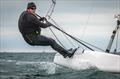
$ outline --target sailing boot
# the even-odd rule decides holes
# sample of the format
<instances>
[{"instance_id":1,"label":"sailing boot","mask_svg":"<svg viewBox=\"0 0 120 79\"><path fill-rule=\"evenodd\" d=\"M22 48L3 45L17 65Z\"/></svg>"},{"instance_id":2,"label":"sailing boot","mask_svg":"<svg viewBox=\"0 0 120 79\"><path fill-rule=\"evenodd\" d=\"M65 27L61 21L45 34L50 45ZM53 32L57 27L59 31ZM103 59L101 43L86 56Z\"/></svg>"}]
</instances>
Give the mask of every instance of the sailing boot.
<instances>
[{"instance_id":1,"label":"sailing boot","mask_svg":"<svg viewBox=\"0 0 120 79\"><path fill-rule=\"evenodd\" d=\"M69 50L68 48L68 51L72 51L73 49L74 48L70 48Z\"/></svg>"},{"instance_id":2,"label":"sailing boot","mask_svg":"<svg viewBox=\"0 0 120 79\"><path fill-rule=\"evenodd\" d=\"M68 53L67 53L62 56L65 58L68 56Z\"/></svg>"},{"instance_id":3,"label":"sailing boot","mask_svg":"<svg viewBox=\"0 0 120 79\"><path fill-rule=\"evenodd\" d=\"M76 49L72 49L70 52L69 50L70 54L69 52L67 56L70 58L73 57L74 53L76 52L77 48L74 48Z\"/></svg>"},{"instance_id":4,"label":"sailing boot","mask_svg":"<svg viewBox=\"0 0 120 79\"><path fill-rule=\"evenodd\" d=\"M69 53L64 53L62 54L64 58L68 57L68 54L72 52L70 51L73 51L73 48L71 48L67 50L68 51L65 51Z\"/></svg>"}]
</instances>

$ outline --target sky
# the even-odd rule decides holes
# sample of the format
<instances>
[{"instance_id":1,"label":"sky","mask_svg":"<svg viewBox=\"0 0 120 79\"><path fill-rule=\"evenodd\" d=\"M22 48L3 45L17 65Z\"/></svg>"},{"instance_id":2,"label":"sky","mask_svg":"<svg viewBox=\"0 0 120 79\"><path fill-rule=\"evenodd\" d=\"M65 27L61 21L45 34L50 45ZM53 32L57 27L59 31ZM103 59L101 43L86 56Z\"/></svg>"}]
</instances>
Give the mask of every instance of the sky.
<instances>
[{"instance_id":1,"label":"sky","mask_svg":"<svg viewBox=\"0 0 120 79\"><path fill-rule=\"evenodd\" d=\"M106 49L113 31L115 29L116 25L116 21L114 17L115 14L120 14L120 0L56 0L56 5L53 13L51 17L69 34L78 38L82 40L98 47L104 50ZM45 16L52 2L52 0L0 0L0 52L39 52L46 51L50 52L55 51L49 46L31 46L26 43L23 39L19 31L18 26L18 20L21 13L26 10L27 4L29 2L33 2L36 4L37 8L36 13L37 13L41 16ZM62 33L58 31L51 27L52 29L67 49L71 48L75 47L74 46L70 44L70 42L66 39ZM50 28L45 28L47 29L42 29L42 35L44 35L55 39L56 40L55 38L49 29ZM71 39L69 37L69 41L70 39L77 48L78 44ZM119 48L116 50L120 52L120 42L119 40L118 43L118 47ZM112 47L112 50L114 50L116 42L115 41ZM120 41L120 34L120 32L118 35ZM81 47L85 49L84 47L80 45Z\"/></svg>"}]
</instances>

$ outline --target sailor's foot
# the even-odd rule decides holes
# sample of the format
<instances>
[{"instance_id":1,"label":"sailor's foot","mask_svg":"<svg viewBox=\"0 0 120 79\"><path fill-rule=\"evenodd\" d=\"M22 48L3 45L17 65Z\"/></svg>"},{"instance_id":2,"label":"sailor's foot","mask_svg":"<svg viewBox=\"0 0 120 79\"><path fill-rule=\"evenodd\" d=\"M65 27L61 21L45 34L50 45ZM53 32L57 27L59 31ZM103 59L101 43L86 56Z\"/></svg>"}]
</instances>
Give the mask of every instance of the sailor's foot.
<instances>
[{"instance_id":1,"label":"sailor's foot","mask_svg":"<svg viewBox=\"0 0 120 79\"><path fill-rule=\"evenodd\" d=\"M74 48L70 48L69 50L68 48L68 51L72 51L73 49Z\"/></svg>"},{"instance_id":2,"label":"sailor's foot","mask_svg":"<svg viewBox=\"0 0 120 79\"><path fill-rule=\"evenodd\" d=\"M63 56L65 59L68 55L69 54L64 54Z\"/></svg>"},{"instance_id":3,"label":"sailor's foot","mask_svg":"<svg viewBox=\"0 0 120 79\"><path fill-rule=\"evenodd\" d=\"M76 52L77 48L74 49L69 52L71 53L68 53L68 57L70 58L73 57L74 53Z\"/></svg>"},{"instance_id":4,"label":"sailor's foot","mask_svg":"<svg viewBox=\"0 0 120 79\"><path fill-rule=\"evenodd\" d=\"M63 56L64 58L68 57L71 58L74 54L76 52L77 48L73 49L72 48L67 51L70 53L64 53Z\"/></svg>"}]
</instances>

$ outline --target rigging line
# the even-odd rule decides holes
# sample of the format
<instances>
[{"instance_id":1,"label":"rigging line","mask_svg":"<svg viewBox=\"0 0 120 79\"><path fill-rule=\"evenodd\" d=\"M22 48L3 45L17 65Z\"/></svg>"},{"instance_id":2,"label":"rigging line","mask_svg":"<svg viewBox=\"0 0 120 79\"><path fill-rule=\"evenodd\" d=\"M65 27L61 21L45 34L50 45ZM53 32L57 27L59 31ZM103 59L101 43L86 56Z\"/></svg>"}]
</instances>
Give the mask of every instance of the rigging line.
<instances>
[{"instance_id":1,"label":"rigging line","mask_svg":"<svg viewBox=\"0 0 120 79\"><path fill-rule=\"evenodd\" d=\"M45 16L46 18L50 12L52 8L53 4L52 3Z\"/></svg>"},{"instance_id":2,"label":"rigging line","mask_svg":"<svg viewBox=\"0 0 120 79\"><path fill-rule=\"evenodd\" d=\"M46 16L44 17L48 17L49 20L50 18L50 17L54 11L55 6L56 2L56 0L52 0L52 3L48 11L47 12ZM57 40L61 45L62 46L65 48L66 48L60 41L55 34L51 28L49 27L50 30Z\"/></svg>"},{"instance_id":3,"label":"rigging line","mask_svg":"<svg viewBox=\"0 0 120 79\"><path fill-rule=\"evenodd\" d=\"M68 39L68 38L64 33L64 35L66 38L75 49L76 47L70 39Z\"/></svg>"},{"instance_id":4,"label":"rigging line","mask_svg":"<svg viewBox=\"0 0 120 79\"><path fill-rule=\"evenodd\" d=\"M106 51L102 49L91 44L79 39L80 38L75 38L77 39L84 43L89 45L93 47L102 51L104 52Z\"/></svg>"},{"instance_id":5,"label":"rigging line","mask_svg":"<svg viewBox=\"0 0 120 79\"><path fill-rule=\"evenodd\" d=\"M65 48L66 48L60 41L55 34L49 26L50 31L53 33L53 34L59 43ZM34 15L38 16L40 18L42 17L37 14Z\"/></svg>"},{"instance_id":6,"label":"rigging line","mask_svg":"<svg viewBox=\"0 0 120 79\"><path fill-rule=\"evenodd\" d=\"M94 50L85 44L79 41L79 40L67 33L63 30L59 28L54 25L52 25L53 27L62 32L76 41L87 48L93 51L94 51ZM41 18L41 15L40 17L37 13L36 16L39 16L37 17ZM47 19L46 21L48 22Z\"/></svg>"},{"instance_id":7,"label":"rigging line","mask_svg":"<svg viewBox=\"0 0 120 79\"><path fill-rule=\"evenodd\" d=\"M52 4L49 9L46 15L46 18L47 16L49 20L51 16L54 11L55 6L56 2L56 0L52 0ZM66 48L60 41L55 34L51 28L49 28L50 30L53 34L59 43L65 48Z\"/></svg>"},{"instance_id":8,"label":"rigging line","mask_svg":"<svg viewBox=\"0 0 120 79\"><path fill-rule=\"evenodd\" d=\"M76 41L87 48L93 51L95 51L93 49L88 46L77 39L71 35L59 28L54 25L52 25L54 28L62 32Z\"/></svg>"},{"instance_id":9,"label":"rigging line","mask_svg":"<svg viewBox=\"0 0 120 79\"><path fill-rule=\"evenodd\" d=\"M56 4L56 0L52 0L52 3L50 7L47 12L45 17L48 17L49 20L49 18L52 14L54 11L55 6Z\"/></svg>"},{"instance_id":10,"label":"rigging line","mask_svg":"<svg viewBox=\"0 0 120 79\"><path fill-rule=\"evenodd\" d=\"M47 18L50 19L50 17L54 11L55 6L56 2L56 0L52 0L52 3L50 7L47 12L45 17L49 17ZM61 45L62 46L65 48L66 48L60 41L55 34L51 28L49 27L50 30L57 40Z\"/></svg>"},{"instance_id":11,"label":"rigging line","mask_svg":"<svg viewBox=\"0 0 120 79\"><path fill-rule=\"evenodd\" d=\"M62 32L63 34L72 46L76 48L76 47L70 39ZM62 30L64 29L61 27L50 17L51 21L53 21L53 23L57 26L61 28L59 29L63 29Z\"/></svg>"},{"instance_id":12,"label":"rigging line","mask_svg":"<svg viewBox=\"0 0 120 79\"><path fill-rule=\"evenodd\" d=\"M68 35L66 35L63 33L62 33L72 46L76 48L76 47L73 43L67 36ZM59 27L63 30L63 28L54 21L55 25ZM52 18L52 20L53 20L53 19Z\"/></svg>"},{"instance_id":13,"label":"rigging line","mask_svg":"<svg viewBox=\"0 0 120 79\"><path fill-rule=\"evenodd\" d=\"M55 5L54 3L52 11L50 12L49 16L51 16L54 11Z\"/></svg>"},{"instance_id":14,"label":"rigging line","mask_svg":"<svg viewBox=\"0 0 120 79\"><path fill-rule=\"evenodd\" d=\"M48 11L47 12L46 16L44 17L48 17L49 20L51 16L54 11L55 6L56 2L56 0L52 0L52 3ZM68 39L66 35L63 34L67 39L70 43L71 44L75 47L75 45L69 40L71 39ZM51 28L50 30L52 30ZM58 24L57 25L58 27ZM60 26L59 25L59 27L60 27ZM53 34L53 31L52 32Z\"/></svg>"},{"instance_id":15,"label":"rigging line","mask_svg":"<svg viewBox=\"0 0 120 79\"><path fill-rule=\"evenodd\" d=\"M74 37L77 39L82 42L91 46L104 52L106 51L102 49L93 45L89 43L79 39L80 38ZM80 45L77 46L82 47ZM76 40L76 42L77 42L77 41Z\"/></svg>"},{"instance_id":16,"label":"rigging line","mask_svg":"<svg viewBox=\"0 0 120 79\"><path fill-rule=\"evenodd\" d=\"M64 33L68 36L75 40L77 42L78 42L89 49L93 51L94 51L94 50L83 43L78 40L74 37L68 34L63 30L62 30L59 28L55 26L52 27L54 27L60 31ZM37 17L41 18L41 15L40 17L37 13L36 16L39 16ZM57 24L52 18L50 19ZM52 30L52 32L53 32L53 31Z\"/></svg>"},{"instance_id":17,"label":"rigging line","mask_svg":"<svg viewBox=\"0 0 120 79\"><path fill-rule=\"evenodd\" d=\"M49 28L57 40L61 45L62 46L66 49L66 47L62 44L53 31L50 27Z\"/></svg>"},{"instance_id":18,"label":"rigging line","mask_svg":"<svg viewBox=\"0 0 120 79\"><path fill-rule=\"evenodd\" d=\"M84 26L83 33L81 37L82 39L85 35L85 33L89 22L93 12L94 4L91 0L91 6L88 17L87 16L86 24Z\"/></svg>"}]
</instances>

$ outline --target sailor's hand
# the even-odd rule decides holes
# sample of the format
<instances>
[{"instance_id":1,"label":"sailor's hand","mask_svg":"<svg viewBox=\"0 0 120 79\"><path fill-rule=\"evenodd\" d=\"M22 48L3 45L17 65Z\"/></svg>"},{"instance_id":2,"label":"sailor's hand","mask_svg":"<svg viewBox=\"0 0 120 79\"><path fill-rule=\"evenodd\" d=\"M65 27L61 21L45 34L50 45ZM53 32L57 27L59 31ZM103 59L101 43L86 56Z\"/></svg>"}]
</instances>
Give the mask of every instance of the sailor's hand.
<instances>
[{"instance_id":1,"label":"sailor's hand","mask_svg":"<svg viewBox=\"0 0 120 79\"><path fill-rule=\"evenodd\" d=\"M46 21L48 20L44 17L43 17L38 20L42 21Z\"/></svg>"},{"instance_id":2,"label":"sailor's hand","mask_svg":"<svg viewBox=\"0 0 120 79\"><path fill-rule=\"evenodd\" d=\"M53 24L47 21L46 23L48 27L51 26L53 26Z\"/></svg>"}]
</instances>

